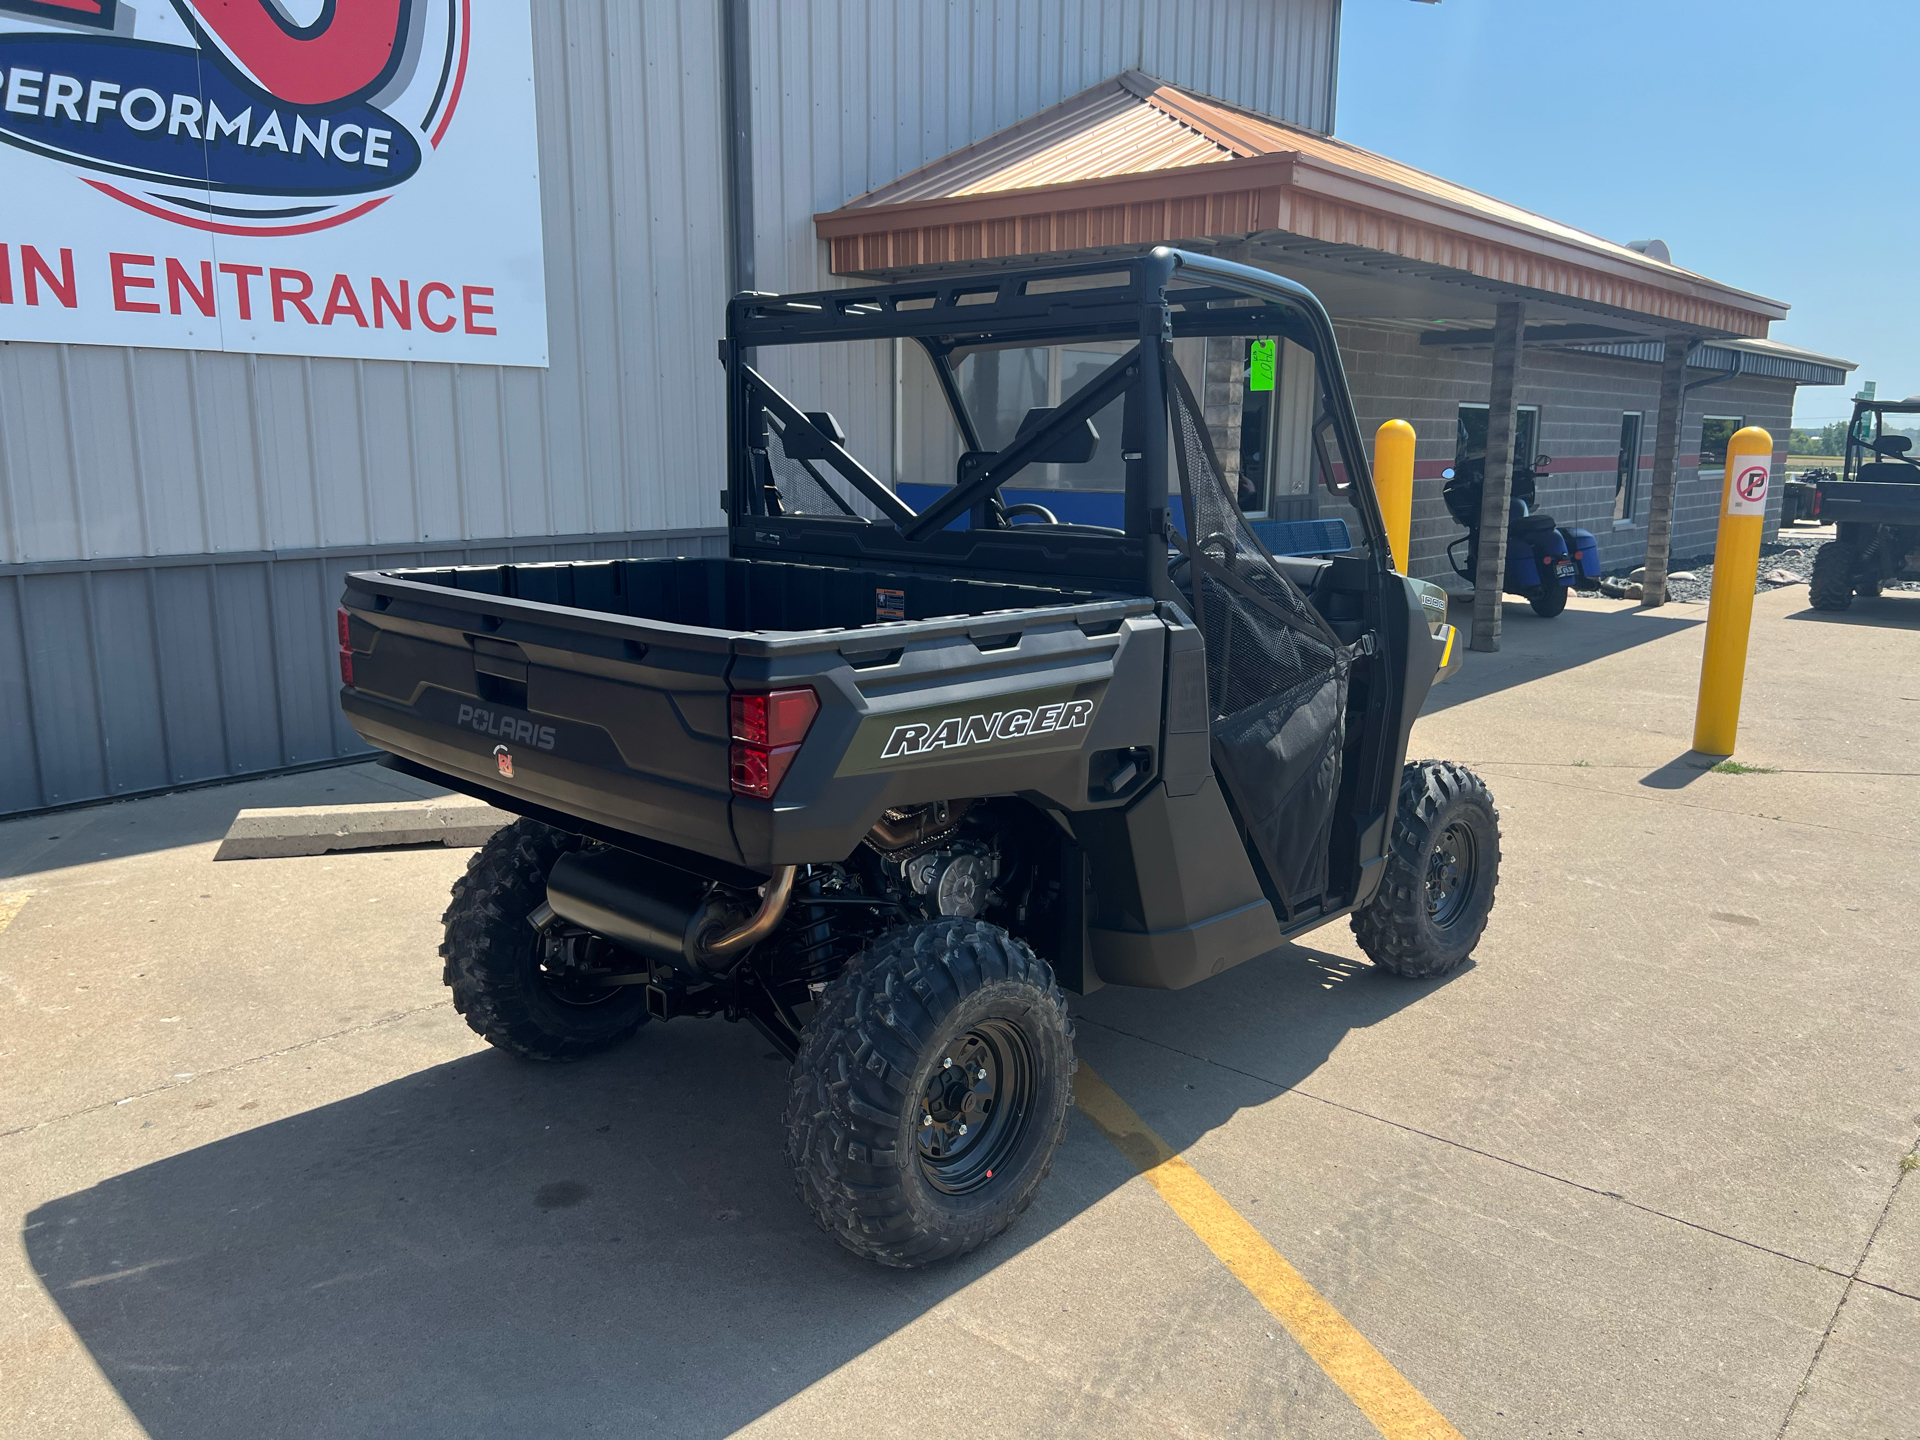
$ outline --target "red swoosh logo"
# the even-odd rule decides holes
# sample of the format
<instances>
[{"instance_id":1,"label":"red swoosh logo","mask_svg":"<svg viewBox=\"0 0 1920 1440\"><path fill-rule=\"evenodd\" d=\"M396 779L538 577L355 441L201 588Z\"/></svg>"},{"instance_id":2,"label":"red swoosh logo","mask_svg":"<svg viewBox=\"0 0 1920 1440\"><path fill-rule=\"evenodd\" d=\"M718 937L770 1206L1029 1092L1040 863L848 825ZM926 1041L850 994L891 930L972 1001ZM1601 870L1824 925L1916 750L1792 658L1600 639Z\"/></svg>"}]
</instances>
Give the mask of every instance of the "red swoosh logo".
<instances>
[{"instance_id":1,"label":"red swoosh logo","mask_svg":"<svg viewBox=\"0 0 1920 1440\"><path fill-rule=\"evenodd\" d=\"M269 0L181 0L203 27L261 89L294 105L324 105L366 92L385 73L404 38L407 0L330 0L317 21L306 29L294 29L269 9Z\"/></svg>"}]
</instances>

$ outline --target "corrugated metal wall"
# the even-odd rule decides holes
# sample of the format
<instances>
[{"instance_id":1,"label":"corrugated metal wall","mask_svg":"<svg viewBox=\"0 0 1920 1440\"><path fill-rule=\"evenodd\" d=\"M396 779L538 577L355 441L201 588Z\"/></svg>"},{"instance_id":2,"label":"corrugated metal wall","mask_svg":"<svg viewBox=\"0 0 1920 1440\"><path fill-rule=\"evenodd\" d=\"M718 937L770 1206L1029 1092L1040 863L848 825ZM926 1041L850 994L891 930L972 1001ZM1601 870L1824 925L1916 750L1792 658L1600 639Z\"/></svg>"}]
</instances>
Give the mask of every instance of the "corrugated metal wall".
<instances>
[{"instance_id":1,"label":"corrugated metal wall","mask_svg":"<svg viewBox=\"0 0 1920 1440\"><path fill-rule=\"evenodd\" d=\"M711 550L723 475L723 392L712 354L727 292L720 29L717 6L642 0L535 0L533 15L551 365L543 370L14 343L0 345L0 714L12 749L0 779L0 813L347 756L361 748L336 711L332 611L346 570L365 567Z\"/></svg>"},{"instance_id":2,"label":"corrugated metal wall","mask_svg":"<svg viewBox=\"0 0 1920 1440\"><path fill-rule=\"evenodd\" d=\"M724 463L722 374L712 358L728 289L721 8L717 0L534 0L533 16L551 366L544 370L0 343L0 715L14 750L0 781L0 813L354 754L334 704L332 609L342 573L355 566L712 549ZM766 0L751 7L757 280L763 290L832 285L810 216L1130 66L1309 125L1327 124L1336 0L1044 0L971 6ZM840 416L858 450L883 466L892 452L890 346L786 367L777 377Z\"/></svg>"},{"instance_id":3,"label":"corrugated metal wall","mask_svg":"<svg viewBox=\"0 0 1920 1440\"><path fill-rule=\"evenodd\" d=\"M563 536L506 543L391 546L352 550L254 552L122 562L75 562L17 569L0 579L0 730L8 737L7 764L0 769L0 814L324 761L363 750L336 705L335 610L346 573L360 569L722 552L725 535L712 531L663 537Z\"/></svg>"},{"instance_id":4,"label":"corrugated metal wall","mask_svg":"<svg viewBox=\"0 0 1920 1440\"><path fill-rule=\"evenodd\" d=\"M1338 0L986 0L970 5L864 3L860 0L788 0L753 6L751 26L756 288L774 292L836 287L811 218L1129 68L1309 127L1330 130ZM776 384L807 392L808 408L829 408L841 422L855 450L877 468L893 456L890 350L856 355L807 348L764 356L763 370Z\"/></svg>"},{"instance_id":5,"label":"corrugated metal wall","mask_svg":"<svg viewBox=\"0 0 1920 1440\"><path fill-rule=\"evenodd\" d=\"M537 0L533 10L551 363L549 370L30 344L0 344L0 563L669 530L717 524L723 459L723 396L712 354L727 291L718 13L714 6L644 0Z\"/></svg>"}]
</instances>

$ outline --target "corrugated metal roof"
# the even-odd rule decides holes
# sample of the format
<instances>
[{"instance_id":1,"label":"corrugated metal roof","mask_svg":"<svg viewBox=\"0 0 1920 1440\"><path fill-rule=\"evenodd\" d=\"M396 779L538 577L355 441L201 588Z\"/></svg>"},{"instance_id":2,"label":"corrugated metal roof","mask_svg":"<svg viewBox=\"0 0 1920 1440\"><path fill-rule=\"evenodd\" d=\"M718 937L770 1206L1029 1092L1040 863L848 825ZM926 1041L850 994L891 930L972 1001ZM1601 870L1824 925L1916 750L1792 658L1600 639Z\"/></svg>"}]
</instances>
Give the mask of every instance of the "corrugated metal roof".
<instances>
[{"instance_id":1,"label":"corrugated metal roof","mask_svg":"<svg viewBox=\"0 0 1920 1440\"><path fill-rule=\"evenodd\" d=\"M952 202L993 196L995 204L980 215L988 223L1013 220L1018 193L1137 177L1159 177L1146 199L1167 199L1183 177L1210 190L1272 191L1276 185L1401 224L1427 227L1431 235L1402 237L1381 247L1395 254L1446 250L1449 231L1466 245L1490 242L1533 249L1545 257L1595 267L1610 277L1750 314L1753 324L1725 315L1674 318L1752 334L1786 312L1783 303L1738 290L1606 239L1329 136L1129 70L815 218L821 234L838 243L868 231L904 234L918 227L964 226L968 219ZM956 257L985 258L1003 251L962 239ZM1069 208L1074 198L1065 193L1032 197L1041 209ZM896 214L863 225L864 213L895 206ZM1112 206L1119 197L1104 194L1091 204ZM1622 308L1649 309L1627 296ZM1498 268L1492 260L1461 268ZM1285 176L1272 167L1292 163Z\"/></svg>"},{"instance_id":2,"label":"corrugated metal roof","mask_svg":"<svg viewBox=\"0 0 1920 1440\"><path fill-rule=\"evenodd\" d=\"M1129 105L1097 123L1064 137L1027 158L994 170L949 193L956 195L980 194L1095 178L1104 178L1232 159L1232 155L1211 138L1145 105Z\"/></svg>"},{"instance_id":3,"label":"corrugated metal roof","mask_svg":"<svg viewBox=\"0 0 1920 1440\"><path fill-rule=\"evenodd\" d=\"M1687 365L1692 369L1723 371L1734 369L1737 360L1742 374L1789 380L1804 385L1833 385L1845 383L1848 373L1857 368L1856 363L1768 340L1728 339L1701 345L1690 354ZM1656 340L1568 346L1575 351L1654 363L1662 362L1664 345Z\"/></svg>"},{"instance_id":4,"label":"corrugated metal roof","mask_svg":"<svg viewBox=\"0 0 1920 1440\"><path fill-rule=\"evenodd\" d=\"M1857 362L1847 360L1768 339L1744 339L1713 342L1716 347L1741 350L1754 355L1820 366L1847 372L1857 369Z\"/></svg>"},{"instance_id":5,"label":"corrugated metal roof","mask_svg":"<svg viewBox=\"0 0 1920 1440\"><path fill-rule=\"evenodd\" d=\"M1346 142L1186 90L1134 69L1088 89L1024 122L847 203L847 210L886 204L986 194L1278 154L1293 154L1351 171L1513 226L1594 250L1651 272L1705 278L1614 242Z\"/></svg>"}]
</instances>

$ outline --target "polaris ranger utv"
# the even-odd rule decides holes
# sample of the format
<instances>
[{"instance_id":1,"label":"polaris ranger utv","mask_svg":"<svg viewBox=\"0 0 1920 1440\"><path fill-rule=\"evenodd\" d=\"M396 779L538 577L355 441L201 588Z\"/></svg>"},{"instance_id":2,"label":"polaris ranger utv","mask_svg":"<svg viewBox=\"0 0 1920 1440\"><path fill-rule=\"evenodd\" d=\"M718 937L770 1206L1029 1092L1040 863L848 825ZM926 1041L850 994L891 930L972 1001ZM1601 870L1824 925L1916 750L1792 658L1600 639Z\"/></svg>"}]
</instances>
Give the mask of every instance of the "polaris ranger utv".
<instances>
[{"instance_id":1,"label":"polaris ranger utv","mask_svg":"<svg viewBox=\"0 0 1920 1440\"><path fill-rule=\"evenodd\" d=\"M1394 573L1330 323L1310 291L1269 273L1162 248L1134 258L730 302L721 354L728 380L728 555L367 572L349 576L341 616L342 705L358 732L400 768L521 815L477 853L445 913L445 978L470 1026L496 1046L532 1060L572 1060L622 1041L648 1020L715 1015L754 1022L792 1061L785 1148L801 1194L823 1226L856 1253L900 1267L975 1248L1029 1206L1063 1136L1075 1065L1065 989L1188 986L1345 915L1377 965L1416 978L1460 965L1484 929L1500 863L1497 814L1481 781L1449 762L1403 764L1410 727L1433 681L1458 661L1441 591ZM947 457L885 484L857 458L838 419L792 400L836 367L832 347L872 341L941 411L899 447ZM1286 523L1247 519L1238 500L1264 456L1250 411L1342 518ZM1275 554L1302 531L1341 531L1333 554ZM1277 354L1291 370L1293 430L1269 392Z\"/></svg>"},{"instance_id":2,"label":"polaris ranger utv","mask_svg":"<svg viewBox=\"0 0 1920 1440\"><path fill-rule=\"evenodd\" d=\"M1835 523L1836 537L1817 551L1810 584L1810 603L1819 610L1842 611L1849 608L1855 596L1877 597L1887 582L1920 579L1920 459L1913 455L1913 431L1902 432L1901 421L1920 426L1920 394L1901 401L1857 399L1849 425L1842 474L1823 474L1815 490L1813 513L1818 521Z\"/></svg>"}]
</instances>

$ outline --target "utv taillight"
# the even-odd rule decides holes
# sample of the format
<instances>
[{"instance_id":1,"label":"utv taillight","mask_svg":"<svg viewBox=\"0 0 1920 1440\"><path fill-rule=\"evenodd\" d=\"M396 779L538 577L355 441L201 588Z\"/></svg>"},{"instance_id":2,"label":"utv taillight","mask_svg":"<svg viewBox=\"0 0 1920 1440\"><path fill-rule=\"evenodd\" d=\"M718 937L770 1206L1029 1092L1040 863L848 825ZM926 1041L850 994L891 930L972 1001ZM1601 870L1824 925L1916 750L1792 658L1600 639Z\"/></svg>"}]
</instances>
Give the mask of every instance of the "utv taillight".
<instances>
[{"instance_id":1,"label":"utv taillight","mask_svg":"<svg viewBox=\"0 0 1920 1440\"><path fill-rule=\"evenodd\" d=\"M350 615L343 607L337 610L337 620L339 643L339 666L342 684L350 689L354 686L353 665L353 653L350 637Z\"/></svg>"},{"instance_id":2,"label":"utv taillight","mask_svg":"<svg viewBox=\"0 0 1920 1440\"><path fill-rule=\"evenodd\" d=\"M820 708L812 688L795 688L731 695L730 781L733 793L764 799L772 799Z\"/></svg>"}]
</instances>

